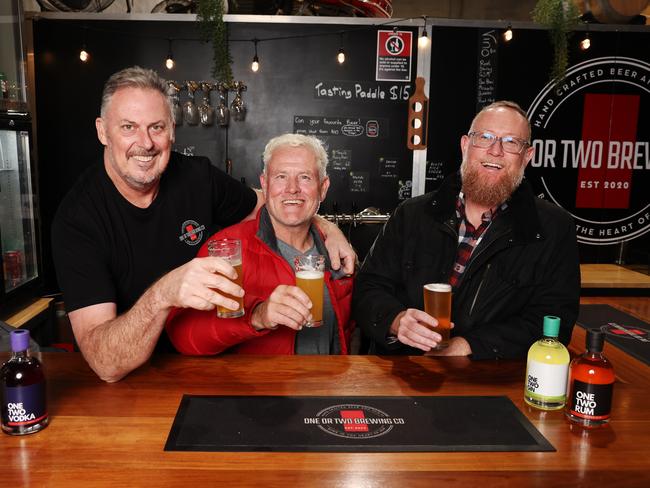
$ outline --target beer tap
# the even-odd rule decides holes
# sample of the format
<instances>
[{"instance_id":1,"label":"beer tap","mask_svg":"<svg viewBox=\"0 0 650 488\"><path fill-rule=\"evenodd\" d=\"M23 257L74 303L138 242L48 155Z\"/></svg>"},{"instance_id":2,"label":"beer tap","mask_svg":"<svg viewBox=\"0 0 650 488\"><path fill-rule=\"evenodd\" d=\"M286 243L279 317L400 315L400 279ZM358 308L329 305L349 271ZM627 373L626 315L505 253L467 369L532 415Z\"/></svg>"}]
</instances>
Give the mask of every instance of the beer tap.
<instances>
[{"instance_id":1,"label":"beer tap","mask_svg":"<svg viewBox=\"0 0 650 488\"><path fill-rule=\"evenodd\" d=\"M357 213L357 209L356 202L354 201L351 202L352 221L352 225L356 228L358 220Z\"/></svg>"}]
</instances>

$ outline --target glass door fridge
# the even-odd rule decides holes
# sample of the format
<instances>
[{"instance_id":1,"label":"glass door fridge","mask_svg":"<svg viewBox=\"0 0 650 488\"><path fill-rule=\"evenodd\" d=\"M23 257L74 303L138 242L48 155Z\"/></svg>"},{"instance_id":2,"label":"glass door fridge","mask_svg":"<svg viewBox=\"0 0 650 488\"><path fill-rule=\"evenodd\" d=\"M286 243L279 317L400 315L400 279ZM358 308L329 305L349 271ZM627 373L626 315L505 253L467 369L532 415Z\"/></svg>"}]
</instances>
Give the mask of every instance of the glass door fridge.
<instances>
[{"instance_id":1,"label":"glass door fridge","mask_svg":"<svg viewBox=\"0 0 650 488\"><path fill-rule=\"evenodd\" d=\"M0 271L0 309L35 292L42 282L39 261L38 240L36 230L38 226L36 207L35 175L30 154L31 119L27 113L0 113L0 260L2 264Z\"/></svg>"}]
</instances>

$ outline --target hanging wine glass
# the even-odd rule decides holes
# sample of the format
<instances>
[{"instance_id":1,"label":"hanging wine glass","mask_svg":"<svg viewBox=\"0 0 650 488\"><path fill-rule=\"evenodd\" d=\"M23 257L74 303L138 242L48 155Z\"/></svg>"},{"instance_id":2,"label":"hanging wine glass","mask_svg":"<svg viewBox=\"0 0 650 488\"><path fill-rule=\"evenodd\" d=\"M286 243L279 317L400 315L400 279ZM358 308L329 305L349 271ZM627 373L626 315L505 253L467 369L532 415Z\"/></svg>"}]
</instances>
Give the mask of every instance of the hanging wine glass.
<instances>
[{"instance_id":1,"label":"hanging wine glass","mask_svg":"<svg viewBox=\"0 0 650 488\"><path fill-rule=\"evenodd\" d=\"M194 81L187 81L186 84L188 92L189 100L184 103L183 108L183 118L187 124L193 126L198 125L199 121L199 114L198 109L195 103L194 97L195 93L198 88L198 84Z\"/></svg>"},{"instance_id":2,"label":"hanging wine glass","mask_svg":"<svg viewBox=\"0 0 650 488\"><path fill-rule=\"evenodd\" d=\"M227 84L219 82L217 86L219 93L220 102L216 110L216 116L218 125L224 127L228 126L229 122L230 114L227 104L227 96L229 88Z\"/></svg>"},{"instance_id":3,"label":"hanging wine glass","mask_svg":"<svg viewBox=\"0 0 650 488\"><path fill-rule=\"evenodd\" d=\"M183 87L176 82L172 80L167 81L167 94L172 102L172 116L174 121L176 125L182 125L183 119L183 113L182 109L180 105L180 91Z\"/></svg>"},{"instance_id":4,"label":"hanging wine glass","mask_svg":"<svg viewBox=\"0 0 650 488\"><path fill-rule=\"evenodd\" d=\"M233 119L236 121L242 121L245 119L247 110L242 97L242 92L246 90L247 88L243 81L237 81L233 83L233 89L237 92L231 104L230 109L232 113Z\"/></svg>"},{"instance_id":5,"label":"hanging wine glass","mask_svg":"<svg viewBox=\"0 0 650 488\"><path fill-rule=\"evenodd\" d=\"M213 125L214 121L214 110L210 103L210 92L213 88L213 85L207 82L201 82L200 86L202 93L202 102L198 105L198 109L200 118L200 123L205 126L209 126Z\"/></svg>"}]
</instances>

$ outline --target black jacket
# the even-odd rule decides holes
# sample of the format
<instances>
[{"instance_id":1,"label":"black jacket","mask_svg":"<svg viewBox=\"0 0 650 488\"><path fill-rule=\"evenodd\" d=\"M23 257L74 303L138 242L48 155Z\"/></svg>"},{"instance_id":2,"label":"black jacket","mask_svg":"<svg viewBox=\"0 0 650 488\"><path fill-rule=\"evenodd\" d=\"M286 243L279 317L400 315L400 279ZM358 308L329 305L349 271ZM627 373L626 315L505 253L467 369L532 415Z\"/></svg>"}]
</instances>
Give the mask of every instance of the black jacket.
<instances>
[{"instance_id":1,"label":"black jacket","mask_svg":"<svg viewBox=\"0 0 650 488\"><path fill-rule=\"evenodd\" d=\"M580 290L580 273L575 227L571 216L560 207L535 197L525 179L509 200L507 208L496 217L475 251L452 297L452 336L462 336L470 343L473 359L500 358L525 358L529 346L542 336L543 315L555 315L561 318L560 340L568 345L578 311ZM375 241L358 275L353 301L353 316L374 345L374 352L381 354L421 354L422 351L400 344L387 342L387 334L391 323L397 314L407 308L423 309L423 284L438 282L447 283L455 260L458 241L458 224L455 209L456 198L460 190L460 176L456 174L445 179L439 190L402 202Z\"/></svg>"}]
</instances>

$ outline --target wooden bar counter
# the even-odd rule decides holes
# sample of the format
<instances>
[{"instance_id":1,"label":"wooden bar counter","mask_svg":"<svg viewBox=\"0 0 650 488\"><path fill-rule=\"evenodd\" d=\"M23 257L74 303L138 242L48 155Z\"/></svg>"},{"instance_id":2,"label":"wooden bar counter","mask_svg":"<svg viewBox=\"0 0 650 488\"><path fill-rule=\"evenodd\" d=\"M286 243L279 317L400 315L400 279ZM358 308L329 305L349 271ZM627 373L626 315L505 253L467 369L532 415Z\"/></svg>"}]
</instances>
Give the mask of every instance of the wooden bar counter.
<instances>
[{"instance_id":1,"label":"wooden bar counter","mask_svg":"<svg viewBox=\"0 0 650 488\"><path fill-rule=\"evenodd\" d=\"M22 437L0 436L0 458L2 462L2 486L127 486L246 486L271 487L318 486L384 487L443 486L650 486L650 409L646 406L650 384L650 367L634 377L634 383L623 378L614 386L613 419L608 427L589 431L572 427L561 412L542 412L525 406L522 398L525 363L520 361L473 361L463 358L347 356L313 357L228 356L204 358L160 356L116 384L101 383L78 353L43 353L42 357L48 378L51 424L40 433ZM507 395L558 451L554 452L316 453L249 452L164 452L165 442L183 394L220 395L317 395L334 396Z\"/></svg>"},{"instance_id":2,"label":"wooden bar counter","mask_svg":"<svg viewBox=\"0 0 650 488\"><path fill-rule=\"evenodd\" d=\"M582 288L612 289L650 289L650 276L615 264L580 264L581 276L581 284Z\"/></svg>"}]
</instances>

